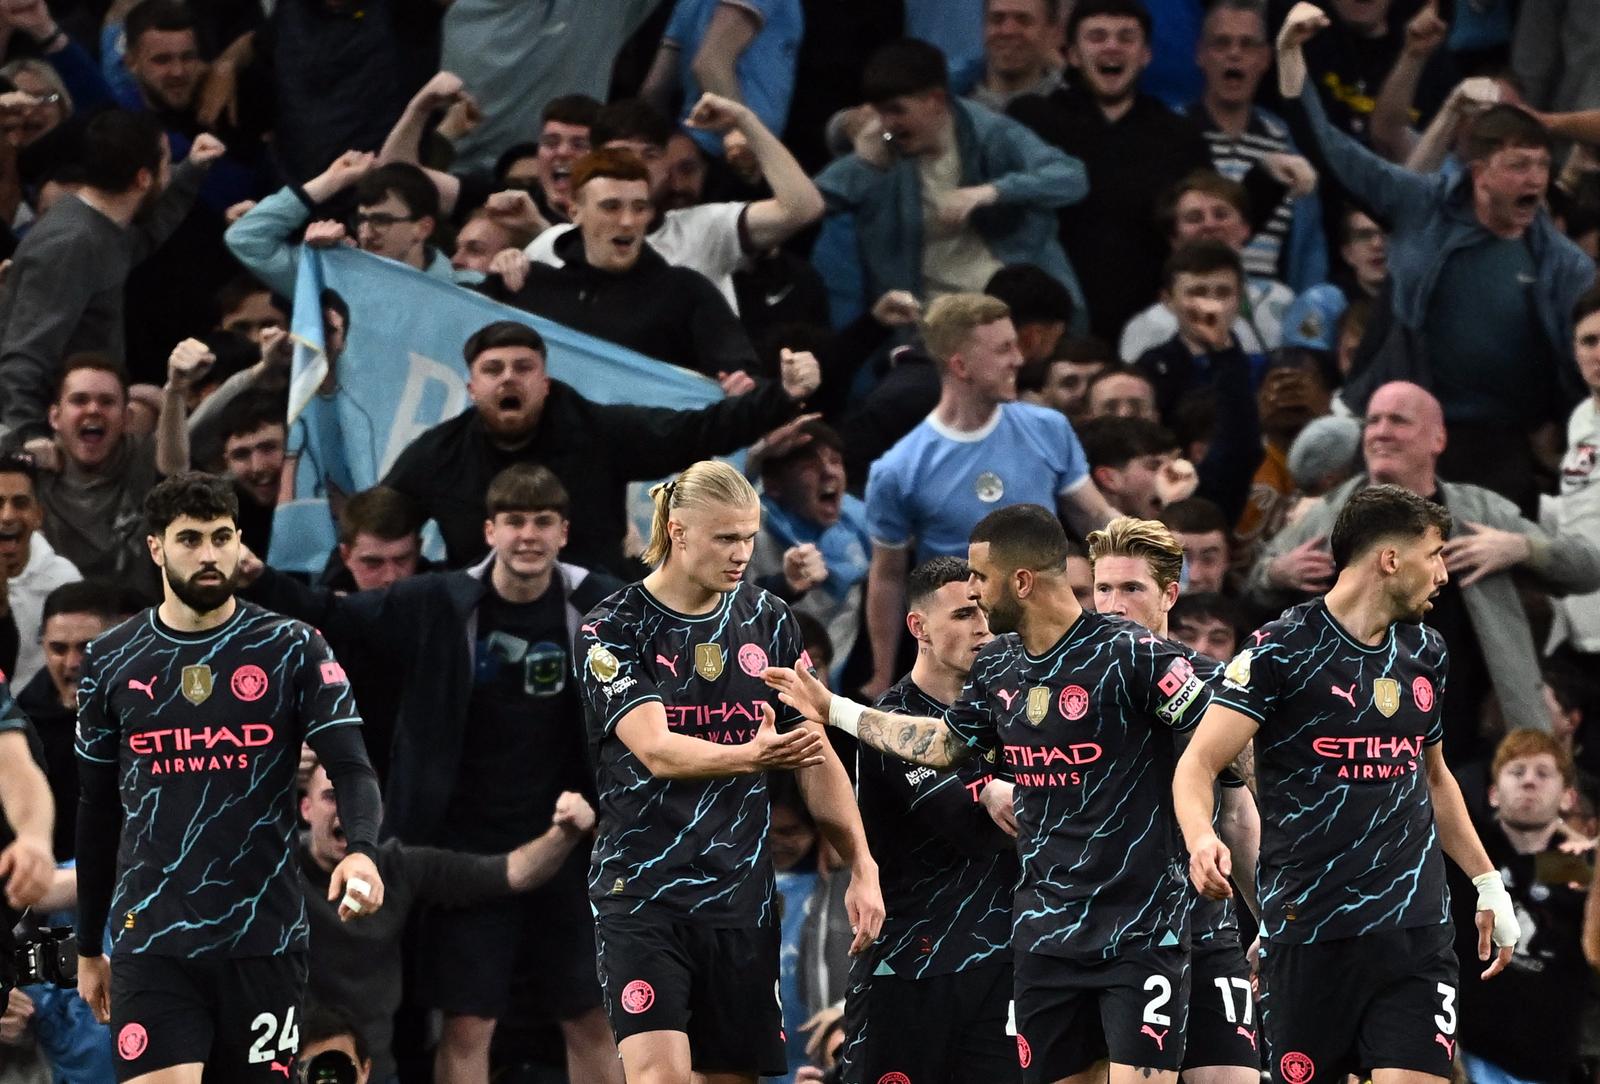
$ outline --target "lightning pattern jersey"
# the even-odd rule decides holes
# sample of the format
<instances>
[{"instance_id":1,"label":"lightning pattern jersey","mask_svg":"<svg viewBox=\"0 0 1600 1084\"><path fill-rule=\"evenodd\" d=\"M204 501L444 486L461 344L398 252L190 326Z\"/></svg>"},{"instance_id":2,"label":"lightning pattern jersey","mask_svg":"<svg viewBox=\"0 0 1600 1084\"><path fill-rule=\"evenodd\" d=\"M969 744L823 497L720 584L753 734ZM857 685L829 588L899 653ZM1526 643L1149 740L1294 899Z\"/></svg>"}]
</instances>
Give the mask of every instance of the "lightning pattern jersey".
<instances>
[{"instance_id":1,"label":"lightning pattern jersey","mask_svg":"<svg viewBox=\"0 0 1600 1084\"><path fill-rule=\"evenodd\" d=\"M1189 889L1190 905L1190 939L1196 945L1218 939L1238 939L1238 919L1233 899L1214 900L1201 895L1191 884ZM1219 689L1223 678L1223 665L1206 655L1190 650L1187 655L1196 672L1214 690ZM1222 771L1214 796L1216 800L1213 824L1219 831L1223 814L1222 789L1234 790L1246 786L1244 781L1230 768Z\"/></svg>"},{"instance_id":2,"label":"lightning pattern jersey","mask_svg":"<svg viewBox=\"0 0 1600 1084\"><path fill-rule=\"evenodd\" d=\"M1426 778L1425 747L1443 740L1440 706L1448 667L1444 640L1425 624L1393 624L1380 645L1368 647L1350 636L1319 599L1293 608L1252 635L1250 644L1230 662L1216 700L1249 716L1261 724L1255 739L1263 827L1258 881L1262 897L1263 939L1302 943L1448 922L1448 894Z\"/></svg>"},{"instance_id":3,"label":"lightning pattern jersey","mask_svg":"<svg viewBox=\"0 0 1600 1084\"><path fill-rule=\"evenodd\" d=\"M982 755L995 754L1011 769L1022 878L1015 898L1013 943L1018 951L1084 960L1111 959L1138 947L1187 944L1187 866L1174 818L1170 788L1176 753L1173 731L1192 728L1210 702L1211 692L1189 661L1187 649L1120 618L1085 612L1044 656L1030 656L1015 633L998 638L981 649L960 700L945 718L952 731Z\"/></svg>"},{"instance_id":4,"label":"lightning pattern jersey","mask_svg":"<svg viewBox=\"0 0 1600 1084\"><path fill-rule=\"evenodd\" d=\"M656 779L616 734L616 724L639 704L661 703L671 732L722 744L748 744L761 723L760 704L770 703L782 730L802 721L760 678L766 666L795 666L803 654L799 631L787 605L758 587L742 583L707 614L689 615L673 612L637 583L609 597L586 618L580 632L578 676L597 773L599 823L590 876L590 900L600 914L632 914L648 907L677 918L720 927L765 927L775 922L773 875L767 848L770 805L764 773L700 780Z\"/></svg>"},{"instance_id":5,"label":"lightning pattern jersey","mask_svg":"<svg viewBox=\"0 0 1600 1084\"><path fill-rule=\"evenodd\" d=\"M80 759L117 767L123 818L110 916L114 953L190 957L268 956L307 949L308 929L295 853L298 822L295 791L302 742L325 729L361 723L349 684L326 644L311 627L239 600L233 617L217 628L193 634L168 628L151 608L91 641L80 686L76 748Z\"/></svg>"},{"instance_id":6,"label":"lightning pattern jersey","mask_svg":"<svg viewBox=\"0 0 1600 1084\"><path fill-rule=\"evenodd\" d=\"M876 859L887 914L881 934L872 950L875 972L913 979L959 972L981 963L1009 960L1012 903L1017 877L1015 843L996 826L978 799L992 775L992 763L971 757L952 771L941 772L904 761L861 744L858 755L858 801L871 852ZM884 693L875 706L880 710L904 715L942 717L948 708L926 694L907 676Z\"/></svg>"}]
</instances>

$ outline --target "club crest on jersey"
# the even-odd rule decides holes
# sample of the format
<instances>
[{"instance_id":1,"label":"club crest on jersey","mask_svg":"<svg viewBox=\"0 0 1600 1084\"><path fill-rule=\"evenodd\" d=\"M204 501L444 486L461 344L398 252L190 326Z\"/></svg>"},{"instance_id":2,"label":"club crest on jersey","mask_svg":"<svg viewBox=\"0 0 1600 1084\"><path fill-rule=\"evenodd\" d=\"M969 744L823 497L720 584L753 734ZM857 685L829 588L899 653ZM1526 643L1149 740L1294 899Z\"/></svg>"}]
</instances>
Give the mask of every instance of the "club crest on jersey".
<instances>
[{"instance_id":1,"label":"club crest on jersey","mask_svg":"<svg viewBox=\"0 0 1600 1084\"><path fill-rule=\"evenodd\" d=\"M587 656L587 664L593 676L602 682L609 682L615 678L620 669L620 664L614 655L602 645L596 644L589 649Z\"/></svg>"},{"instance_id":2,"label":"club crest on jersey","mask_svg":"<svg viewBox=\"0 0 1600 1084\"><path fill-rule=\"evenodd\" d=\"M1059 707L1061 714L1069 720L1074 721L1081 719L1086 715L1089 707L1089 694L1083 686L1075 684L1068 686L1062 690L1059 700Z\"/></svg>"},{"instance_id":3,"label":"club crest on jersey","mask_svg":"<svg viewBox=\"0 0 1600 1084\"><path fill-rule=\"evenodd\" d=\"M1400 687L1398 681L1390 678L1381 678L1374 681L1373 694L1373 704L1382 715L1386 718L1392 717L1398 710L1400 703Z\"/></svg>"},{"instance_id":4,"label":"club crest on jersey","mask_svg":"<svg viewBox=\"0 0 1600 1084\"><path fill-rule=\"evenodd\" d=\"M714 643L703 643L695 646L695 672L706 681L714 681L722 676L725 666L725 654L721 645Z\"/></svg>"},{"instance_id":5,"label":"club crest on jersey","mask_svg":"<svg viewBox=\"0 0 1600 1084\"><path fill-rule=\"evenodd\" d=\"M1027 719L1033 726L1040 726L1048 713L1051 693L1048 687L1040 685L1032 687L1028 693L1025 710Z\"/></svg>"},{"instance_id":6,"label":"club crest on jersey","mask_svg":"<svg viewBox=\"0 0 1600 1084\"><path fill-rule=\"evenodd\" d=\"M1241 688L1247 686L1250 678L1251 662L1251 649L1245 649L1237 654L1224 671L1224 677L1225 681Z\"/></svg>"},{"instance_id":7,"label":"club crest on jersey","mask_svg":"<svg viewBox=\"0 0 1600 1084\"><path fill-rule=\"evenodd\" d=\"M213 674L208 664L186 666L183 670L181 678L181 687L183 696L197 707L211 696L213 689Z\"/></svg>"}]
</instances>

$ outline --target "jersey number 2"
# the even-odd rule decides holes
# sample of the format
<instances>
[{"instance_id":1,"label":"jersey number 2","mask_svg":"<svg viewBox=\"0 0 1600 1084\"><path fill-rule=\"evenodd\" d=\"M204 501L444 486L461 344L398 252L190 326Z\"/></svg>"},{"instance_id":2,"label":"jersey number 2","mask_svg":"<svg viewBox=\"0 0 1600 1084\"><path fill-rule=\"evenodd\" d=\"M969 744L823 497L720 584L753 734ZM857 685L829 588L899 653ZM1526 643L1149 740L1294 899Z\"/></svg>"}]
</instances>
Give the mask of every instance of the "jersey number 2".
<instances>
[{"instance_id":1,"label":"jersey number 2","mask_svg":"<svg viewBox=\"0 0 1600 1084\"><path fill-rule=\"evenodd\" d=\"M1171 1020L1169 1015L1158 1011L1171 999L1172 991L1170 980L1163 975L1151 975L1142 986L1147 991L1155 991L1155 995L1146 1003L1143 1014L1143 1022L1162 1027L1170 1026Z\"/></svg>"},{"instance_id":2,"label":"jersey number 2","mask_svg":"<svg viewBox=\"0 0 1600 1084\"><path fill-rule=\"evenodd\" d=\"M293 1056L298 1049L299 1038L298 1025L295 1019L295 1009L292 1005L284 1013L281 1028L276 1016L270 1012L261 1012L252 1021L250 1027L252 1033L258 1033L249 1050L248 1061L253 1064L273 1061L280 1055Z\"/></svg>"}]
</instances>

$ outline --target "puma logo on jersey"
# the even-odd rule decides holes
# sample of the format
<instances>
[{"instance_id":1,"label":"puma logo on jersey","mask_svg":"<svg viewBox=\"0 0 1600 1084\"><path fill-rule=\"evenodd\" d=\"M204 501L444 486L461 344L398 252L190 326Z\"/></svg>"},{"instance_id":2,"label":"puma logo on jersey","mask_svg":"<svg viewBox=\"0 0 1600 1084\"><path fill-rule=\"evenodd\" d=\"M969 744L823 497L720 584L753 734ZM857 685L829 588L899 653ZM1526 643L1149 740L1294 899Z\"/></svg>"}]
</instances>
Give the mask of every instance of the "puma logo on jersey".
<instances>
[{"instance_id":1,"label":"puma logo on jersey","mask_svg":"<svg viewBox=\"0 0 1600 1084\"><path fill-rule=\"evenodd\" d=\"M1264 631L1258 629L1252 633L1255 643L1258 647L1267 639L1267 635Z\"/></svg>"},{"instance_id":2,"label":"puma logo on jersey","mask_svg":"<svg viewBox=\"0 0 1600 1084\"><path fill-rule=\"evenodd\" d=\"M1448 1056L1453 1060L1454 1052L1455 1040L1449 1039L1441 1034L1436 1033L1435 1037L1435 1041L1444 1047Z\"/></svg>"},{"instance_id":3,"label":"puma logo on jersey","mask_svg":"<svg viewBox=\"0 0 1600 1084\"><path fill-rule=\"evenodd\" d=\"M290 1075L291 1065L272 1061L271 1064L271 1071L276 1072L282 1072L287 1079Z\"/></svg>"},{"instance_id":4,"label":"puma logo on jersey","mask_svg":"<svg viewBox=\"0 0 1600 1084\"><path fill-rule=\"evenodd\" d=\"M1011 707L1018 694L1018 691L1008 691L1004 689L997 689L996 694L1004 703L1008 711Z\"/></svg>"},{"instance_id":5,"label":"puma logo on jersey","mask_svg":"<svg viewBox=\"0 0 1600 1084\"><path fill-rule=\"evenodd\" d=\"M676 667L678 660L676 656L670 659L658 653L655 658L657 663L667 668L676 679L677 675Z\"/></svg>"},{"instance_id":6,"label":"puma logo on jersey","mask_svg":"<svg viewBox=\"0 0 1600 1084\"><path fill-rule=\"evenodd\" d=\"M1332 694L1347 700L1353 710L1356 707L1354 695L1356 688L1356 683L1352 683L1348 691L1340 689L1338 686L1331 686L1330 690Z\"/></svg>"},{"instance_id":7,"label":"puma logo on jersey","mask_svg":"<svg viewBox=\"0 0 1600 1084\"><path fill-rule=\"evenodd\" d=\"M1164 1040L1171 1029L1165 1029L1159 1033L1149 1025L1146 1024L1141 1026L1141 1034L1149 1035L1157 1044L1159 1050L1164 1051Z\"/></svg>"},{"instance_id":8,"label":"puma logo on jersey","mask_svg":"<svg viewBox=\"0 0 1600 1084\"><path fill-rule=\"evenodd\" d=\"M153 693L153 687L160 675L153 675L148 682L140 682L134 679L129 679L128 684L128 688L143 691L152 702L154 698Z\"/></svg>"},{"instance_id":9,"label":"puma logo on jersey","mask_svg":"<svg viewBox=\"0 0 1600 1084\"><path fill-rule=\"evenodd\" d=\"M1257 1040L1254 1032L1241 1025L1236 1027L1236 1033L1247 1039L1255 1050L1257 1046Z\"/></svg>"}]
</instances>

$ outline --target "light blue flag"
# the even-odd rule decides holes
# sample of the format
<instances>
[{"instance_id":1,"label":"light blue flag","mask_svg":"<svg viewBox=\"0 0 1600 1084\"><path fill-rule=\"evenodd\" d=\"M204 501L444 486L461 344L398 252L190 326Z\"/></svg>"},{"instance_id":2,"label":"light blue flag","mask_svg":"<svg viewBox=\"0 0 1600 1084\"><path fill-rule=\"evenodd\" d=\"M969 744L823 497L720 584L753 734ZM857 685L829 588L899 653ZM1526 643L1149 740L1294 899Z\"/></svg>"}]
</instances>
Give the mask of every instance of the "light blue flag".
<instances>
[{"instance_id":1,"label":"light blue flag","mask_svg":"<svg viewBox=\"0 0 1600 1084\"><path fill-rule=\"evenodd\" d=\"M290 387L288 451L295 460L293 499L277 506L268 561L275 568L320 574L337 539L331 503L376 484L405 447L422 432L468 408L467 368L461 352L467 337L488 323L510 319L535 327L547 342L549 373L594 402L695 409L723 397L719 386L708 378L502 304L399 263L351 248L302 249L292 317L294 355ZM320 301L326 290L338 295L349 313L343 349L330 356Z\"/></svg>"}]
</instances>

